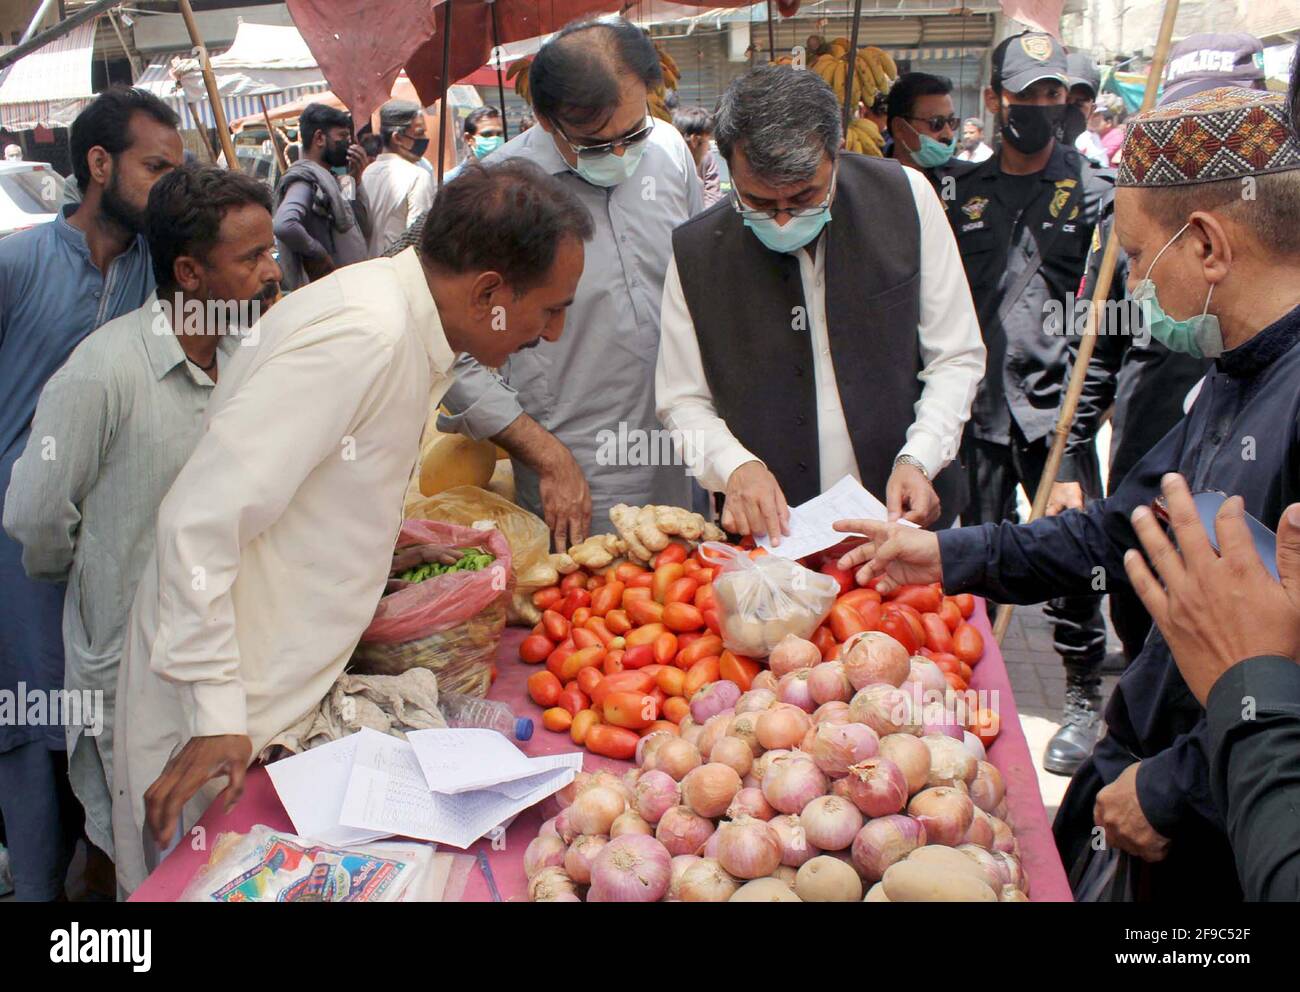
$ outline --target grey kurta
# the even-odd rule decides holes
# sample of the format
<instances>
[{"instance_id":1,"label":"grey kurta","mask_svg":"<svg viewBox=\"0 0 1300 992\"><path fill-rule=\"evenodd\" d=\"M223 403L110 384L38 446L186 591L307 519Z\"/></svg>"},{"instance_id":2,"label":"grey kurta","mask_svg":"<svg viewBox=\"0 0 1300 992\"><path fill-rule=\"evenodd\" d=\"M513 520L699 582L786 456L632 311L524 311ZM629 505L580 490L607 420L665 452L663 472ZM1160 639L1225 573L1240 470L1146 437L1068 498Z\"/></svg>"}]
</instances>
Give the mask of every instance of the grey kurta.
<instances>
[{"instance_id":1,"label":"grey kurta","mask_svg":"<svg viewBox=\"0 0 1300 992\"><path fill-rule=\"evenodd\" d=\"M31 578L68 582L63 617L65 688L71 693L102 693L102 703L66 726L70 782L87 813L87 835L101 850L113 854L110 792L115 697L125 621L143 568L153 550L156 510L198 440L213 381L189 362L151 295L143 306L108 323L86 338L46 385L38 403L27 447L15 466L5 502L4 528L23 545L23 566ZM227 336L218 347L227 354L238 342Z\"/></svg>"},{"instance_id":2,"label":"grey kurta","mask_svg":"<svg viewBox=\"0 0 1300 992\"><path fill-rule=\"evenodd\" d=\"M513 157L527 158L561 180L591 210L596 234L586 246L584 271L561 338L513 355L498 375L464 355L458 362L456 383L443 400L451 415L440 418L440 428L479 439L495 436L525 411L568 447L585 473L592 495L592 532L611 531L608 510L616 503L690 506L697 490L681 464L639 464L665 460L660 424L656 416L654 379L659 342L660 308L674 227L702 209L701 185L688 148L676 129L658 120L634 176L609 190L585 182L564 163L551 136L540 127L532 127L486 159L489 164ZM539 477L517 460L513 461L518 503L540 516ZM628 442L623 457L610 458L621 427Z\"/></svg>"}]
</instances>

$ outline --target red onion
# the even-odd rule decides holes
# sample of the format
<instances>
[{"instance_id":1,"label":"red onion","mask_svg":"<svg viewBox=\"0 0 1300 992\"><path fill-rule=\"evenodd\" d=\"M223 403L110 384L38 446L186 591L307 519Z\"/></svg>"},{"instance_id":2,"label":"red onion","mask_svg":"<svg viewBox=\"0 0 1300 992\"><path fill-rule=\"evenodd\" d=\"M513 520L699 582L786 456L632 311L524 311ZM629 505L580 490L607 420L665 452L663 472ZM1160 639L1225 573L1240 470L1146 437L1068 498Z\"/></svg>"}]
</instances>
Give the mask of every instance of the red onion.
<instances>
[{"instance_id":1,"label":"red onion","mask_svg":"<svg viewBox=\"0 0 1300 992\"><path fill-rule=\"evenodd\" d=\"M635 763L644 770L650 770L656 768L656 755L658 748L671 739L676 739L678 735L674 735L667 731L658 731L639 739L635 755Z\"/></svg>"},{"instance_id":2,"label":"red onion","mask_svg":"<svg viewBox=\"0 0 1300 992\"><path fill-rule=\"evenodd\" d=\"M703 727L693 721L688 714L678 726L679 733L679 737L698 747L700 739L703 733Z\"/></svg>"},{"instance_id":3,"label":"red onion","mask_svg":"<svg viewBox=\"0 0 1300 992\"><path fill-rule=\"evenodd\" d=\"M591 887L588 894L588 902L652 902L660 900L667 892L670 874L671 855L663 844L651 837L632 833L612 840L596 856L591 868Z\"/></svg>"},{"instance_id":4,"label":"red onion","mask_svg":"<svg viewBox=\"0 0 1300 992\"><path fill-rule=\"evenodd\" d=\"M777 834L768 823L751 817L741 817L733 821L724 821L718 829L717 861L729 874L738 878L751 879L767 876L780 865L782 858L782 844Z\"/></svg>"},{"instance_id":5,"label":"red onion","mask_svg":"<svg viewBox=\"0 0 1300 992\"><path fill-rule=\"evenodd\" d=\"M946 693L949 687L943 672L938 665L929 659L919 655L914 655L909 658L909 672L903 683L903 688L908 688L912 685L917 686L923 692L934 692L939 694L940 698Z\"/></svg>"},{"instance_id":6,"label":"red onion","mask_svg":"<svg viewBox=\"0 0 1300 992\"><path fill-rule=\"evenodd\" d=\"M810 843L798 816L791 815L773 817L769 824L776 833L781 847L781 864L796 869L807 861L821 853L817 848Z\"/></svg>"},{"instance_id":7,"label":"red onion","mask_svg":"<svg viewBox=\"0 0 1300 992\"><path fill-rule=\"evenodd\" d=\"M913 698L913 712L920 715L922 736L941 735L962 742L965 729L952 710L944 704L942 695L927 691L923 695L915 684L909 684L902 687L906 690L910 690Z\"/></svg>"},{"instance_id":8,"label":"red onion","mask_svg":"<svg viewBox=\"0 0 1300 992\"><path fill-rule=\"evenodd\" d=\"M798 744L811 725L808 714L797 707L784 704L779 704L759 714L756 721L756 736L761 746L769 750L791 748Z\"/></svg>"},{"instance_id":9,"label":"red onion","mask_svg":"<svg viewBox=\"0 0 1300 992\"><path fill-rule=\"evenodd\" d=\"M940 734L932 734L921 737L921 741L931 752L930 771L926 783L931 786L952 786L959 782L968 783L975 778L977 771L977 762L959 741L952 737Z\"/></svg>"},{"instance_id":10,"label":"red onion","mask_svg":"<svg viewBox=\"0 0 1300 992\"><path fill-rule=\"evenodd\" d=\"M727 902L740 885L722 867L718 861L711 858L705 858L686 866L678 882L677 894L681 902Z\"/></svg>"},{"instance_id":11,"label":"red onion","mask_svg":"<svg viewBox=\"0 0 1300 992\"><path fill-rule=\"evenodd\" d=\"M964 838L964 843L974 845L988 850L992 850L994 838L994 831L990 816L978 807L974 807L972 822Z\"/></svg>"},{"instance_id":12,"label":"red onion","mask_svg":"<svg viewBox=\"0 0 1300 992\"><path fill-rule=\"evenodd\" d=\"M974 814L974 807L969 797L953 787L932 787L919 792L908 805L908 813L920 821L925 828L930 843L954 847L963 843Z\"/></svg>"},{"instance_id":13,"label":"red onion","mask_svg":"<svg viewBox=\"0 0 1300 992\"><path fill-rule=\"evenodd\" d=\"M853 803L847 800L831 796L821 796L808 803L800 814L800 821L809 842L825 851L840 851L848 848L863 825L863 816Z\"/></svg>"},{"instance_id":14,"label":"red onion","mask_svg":"<svg viewBox=\"0 0 1300 992\"><path fill-rule=\"evenodd\" d=\"M811 713L816 707L809 686L811 671L807 669L801 669L782 676L778 684L777 695L780 701L797 707L807 713Z\"/></svg>"},{"instance_id":15,"label":"red onion","mask_svg":"<svg viewBox=\"0 0 1300 992\"><path fill-rule=\"evenodd\" d=\"M626 785L622 777L607 771L595 772L590 781L583 789L579 790L579 795L592 788L599 787L609 788L620 794L629 805L633 800L632 788Z\"/></svg>"},{"instance_id":16,"label":"red onion","mask_svg":"<svg viewBox=\"0 0 1300 992\"><path fill-rule=\"evenodd\" d=\"M993 850L999 852L1010 854L1014 853L1016 845L1014 835L1008 823L999 817L990 817L994 831Z\"/></svg>"},{"instance_id":17,"label":"red onion","mask_svg":"<svg viewBox=\"0 0 1300 992\"><path fill-rule=\"evenodd\" d=\"M580 794L568 811L573 828L580 834L593 835L608 835L612 822L626 809L626 800L620 792L606 786L597 786L588 789Z\"/></svg>"},{"instance_id":18,"label":"red onion","mask_svg":"<svg viewBox=\"0 0 1300 992\"><path fill-rule=\"evenodd\" d=\"M678 784L663 770L654 769L643 774L639 780L635 792L635 807L640 816L649 823L657 824L665 811L679 803L680 793Z\"/></svg>"},{"instance_id":19,"label":"red onion","mask_svg":"<svg viewBox=\"0 0 1300 992\"><path fill-rule=\"evenodd\" d=\"M886 757L868 758L850 767L847 774L850 797L859 810L869 817L879 817L899 813L907 802L907 782L900 768Z\"/></svg>"},{"instance_id":20,"label":"red onion","mask_svg":"<svg viewBox=\"0 0 1300 992\"><path fill-rule=\"evenodd\" d=\"M659 747L655 754L655 769L666 773L676 781L680 782L688 772L702 764L701 752L699 748L681 738L671 739Z\"/></svg>"},{"instance_id":21,"label":"red onion","mask_svg":"<svg viewBox=\"0 0 1300 992\"><path fill-rule=\"evenodd\" d=\"M759 782L757 786L761 788L761 780L769 767L779 758L789 756L797 752L784 749L772 749L764 752L755 760L751 768L751 775Z\"/></svg>"},{"instance_id":22,"label":"red onion","mask_svg":"<svg viewBox=\"0 0 1300 992\"><path fill-rule=\"evenodd\" d=\"M734 711L729 708L721 711L704 723L704 729L698 741L698 748L701 755L709 754L717 740L726 735L731 723L734 719Z\"/></svg>"},{"instance_id":23,"label":"red onion","mask_svg":"<svg viewBox=\"0 0 1300 992\"><path fill-rule=\"evenodd\" d=\"M738 775L742 777L748 774L754 760L754 754L750 747L744 740L731 736L725 736L715 743L709 757L710 763L720 763L731 767Z\"/></svg>"},{"instance_id":24,"label":"red onion","mask_svg":"<svg viewBox=\"0 0 1300 992\"><path fill-rule=\"evenodd\" d=\"M896 687L900 685L910 672L909 655L901 643L883 632L873 631L857 635L843 653L842 660L844 669L854 689L859 690L874 684L886 684Z\"/></svg>"},{"instance_id":25,"label":"red onion","mask_svg":"<svg viewBox=\"0 0 1300 992\"><path fill-rule=\"evenodd\" d=\"M1001 861L1009 875L1008 883L1025 894L1029 893L1029 881L1018 859L1013 855L1000 851L993 854Z\"/></svg>"},{"instance_id":26,"label":"red onion","mask_svg":"<svg viewBox=\"0 0 1300 992\"><path fill-rule=\"evenodd\" d=\"M880 736L902 732L916 734L921 728L914 715L911 697L904 691L886 684L872 684L858 691L850 702L850 718L855 722L867 724Z\"/></svg>"},{"instance_id":27,"label":"red onion","mask_svg":"<svg viewBox=\"0 0 1300 992\"><path fill-rule=\"evenodd\" d=\"M593 774L583 771L577 772L573 781L563 788L557 791L554 796L562 809L569 807L577 796L590 783Z\"/></svg>"},{"instance_id":28,"label":"red onion","mask_svg":"<svg viewBox=\"0 0 1300 992\"><path fill-rule=\"evenodd\" d=\"M735 709L738 716L743 713L760 712L770 707L772 703L776 701L776 694L772 690L752 688L743 694L737 702Z\"/></svg>"},{"instance_id":29,"label":"red onion","mask_svg":"<svg viewBox=\"0 0 1300 992\"><path fill-rule=\"evenodd\" d=\"M612 838L632 833L638 833L650 836L654 835L654 827L635 811L630 809L616 818L610 829L610 837Z\"/></svg>"},{"instance_id":30,"label":"red onion","mask_svg":"<svg viewBox=\"0 0 1300 992\"><path fill-rule=\"evenodd\" d=\"M721 680L706 685L696 691L690 700L690 712L692 719L699 723L706 723L709 719L726 710L734 708L741 695L739 686L729 680Z\"/></svg>"},{"instance_id":31,"label":"red onion","mask_svg":"<svg viewBox=\"0 0 1300 992\"><path fill-rule=\"evenodd\" d=\"M914 794L926 786L930 770L930 749L915 736L900 733L887 735L879 739L879 754L893 761L903 772L908 788L909 795Z\"/></svg>"},{"instance_id":32,"label":"red onion","mask_svg":"<svg viewBox=\"0 0 1300 992\"><path fill-rule=\"evenodd\" d=\"M570 811L566 807L555 818L555 830L558 837L568 845L580 833L572 821Z\"/></svg>"},{"instance_id":33,"label":"red onion","mask_svg":"<svg viewBox=\"0 0 1300 992\"><path fill-rule=\"evenodd\" d=\"M684 777L681 784L682 803L701 816L712 819L722 816L741 787L741 780L734 768L720 762L710 762L693 770Z\"/></svg>"},{"instance_id":34,"label":"red onion","mask_svg":"<svg viewBox=\"0 0 1300 992\"><path fill-rule=\"evenodd\" d=\"M980 760L977 764L976 776L969 784L971 798L976 807L991 815L1005 796L1005 786L1000 771L989 762Z\"/></svg>"},{"instance_id":35,"label":"red onion","mask_svg":"<svg viewBox=\"0 0 1300 992\"><path fill-rule=\"evenodd\" d=\"M813 721L816 726L823 723L842 724L851 722L848 703L836 700L821 704L813 714Z\"/></svg>"},{"instance_id":36,"label":"red onion","mask_svg":"<svg viewBox=\"0 0 1300 992\"><path fill-rule=\"evenodd\" d=\"M851 784L847 776L843 776L832 780L829 795L847 799L851 801Z\"/></svg>"},{"instance_id":37,"label":"red onion","mask_svg":"<svg viewBox=\"0 0 1300 992\"><path fill-rule=\"evenodd\" d=\"M816 739L816 725L808 727L809 728L797 746L796 750L807 755L811 756L812 749Z\"/></svg>"},{"instance_id":38,"label":"red onion","mask_svg":"<svg viewBox=\"0 0 1300 992\"><path fill-rule=\"evenodd\" d=\"M667 810L658 821L655 837L674 855L687 854L698 854L714 831L713 823L695 813L685 806L676 806Z\"/></svg>"},{"instance_id":39,"label":"red onion","mask_svg":"<svg viewBox=\"0 0 1300 992\"><path fill-rule=\"evenodd\" d=\"M528 894L531 902L580 902L575 885L561 866L552 866L541 869L528 883Z\"/></svg>"},{"instance_id":40,"label":"red onion","mask_svg":"<svg viewBox=\"0 0 1300 992\"><path fill-rule=\"evenodd\" d=\"M983 762L987 760L987 752L985 747L978 737L969 731L965 730L962 737L963 744L967 750L978 761Z\"/></svg>"},{"instance_id":41,"label":"red onion","mask_svg":"<svg viewBox=\"0 0 1300 992\"><path fill-rule=\"evenodd\" d=\"M775 693L777 686L777 676L769 670L762 670L754 678L751 683L751 690L762 689Z\"/></svg>"},{"instance_id":42,"label":"red onion","mask_svg":"<svg viewBox=\"0 0 1300 992\"><path fill-rule=\"evenodd\" d=\"M1004 864L994 855L984 848L969 844L964 844L955 849L974 861L983 871L985 880L995 892L1000 891L1001 887L1009 881L1010 873Z\"/></svg>"},{"instance_id":43,"label":"red onion","mask_svg":"<svg viewBox=\"0 0 1300 992\"><path fill-rule=\"evenodd\" d=\"M728 819L735 819L743 815L751 816L764 821L772 819L776 814L763 795L761 789L756 787L745 787L740 790L733 799L725 814Z\"/></svg>"},{"instance_id":44,"label":"red onion","mask_svg":"<svg viewBox=\"0 0 1300 992\"><path fill-rule=\"evenodd\" d=\"M557 836L552 834L536 836L528 845L524 854L524 867L526 878L531 879L544 868L563 865L566 857L566 844Z\"/></svg>"},{"instance_id":45,"label":"red onion","mask_svg":"<svg viewBox=\"0 0 1300 992\"><path fill-rule=\"evenodd\" d=\"M591 864L602 848L609 843L610 838L603 836L583 836L577 837L564 858L563 865L566 872L573 881L581 885L589 884L591 880Z\"/></svg>"},{"instance_id":46,"label":"red onion","mask_svg":"<svg viewBox=\"0 0 1300 992\"><path fill-rule=\"evenodd\" d=\"M673 902L681 901L679 897L679 887L681 878L687 868L703 859L697 855L679 855L672 857L670 864L670 880L666 901Z\"/></svg>"},{"instance_id":47,"label":"red onion","mask_svg":"<svg viewBox=\"0 0 1300 992\"><path fill-rule=\"evenodd\" d=\"M813 727L814 737L809 752L819 769L834 778L842 777L847 773L849 766L877 755L879 739L874 731L865 725L853 723L840 725L826 723Z\"/></svg>"},{"instance_id":48,"label":"red onion","mask_svg":"<svg viewBox=\"0 0 1300 992\"><path fill-rule=\"evenodd\" d=\"M868 882L877 882L883 877L885 870L895 863L904 859L915 849L927 844L927 836L924 826L918 821L906 815L890 815L867 821L853 841L851 852L854 865Z\"/></svg>"},{"instance_id":49,"label":"red onion","mask_svg":"<svg viewBox=\"0 0 1300 992\"><path fill-rule=\"evenodd\" d=\"M702 853L703 857L707 858L716 859L719 839L719 834L716 829L705 844Z\"/></svg>"},{"instance_id":50,"label":"red onion","mask_svg":"<svg viewBox=\"0 0 1300 992\"><path fill-rule=\"evenodd\" d=\"M557 817L551 817L543 822L538 833L538 837L550 835L558 836L558 831L555 825Z\"/></svg>"},{"instance_id":51,"label":"red onion","mask_svg":"<svg viewBox=\"0 0 1300 992\"><path fill-rule=\"evenodd\" d=\"M725 737L739 739L749 747L753 756L757 757L764 750L757 740L757 723L759 712L738 713L731 721L726 733Z\"/></svg>"},{"instance_id":52,"label":"red onion","mask_svg":"<svg viewBox=\"0 0 1300 992\"><path fill-rule=\"evenodd\" d=\"M853 696L853 689L841 661L828 661L820 664L812 669L808 680L810 693L814 702L820 706L833 701L847 702Z\"/></svg>"},{"instance_id":53,"label":"red onion","mask_svg":"<svg viewBox=\"0 0 1300 992\"><path fill-rule=\"evenodd\" d=\"M810 669L821 662L821 652L814 643L792 634L788 634L773 647L768 659L769 670L779 679L793 671Z\"/></svg>"},{"instance_id":54,"label":"red onion","mask_svg":"<svg viewBox=\"0 0 1300 992\"><path fill-rule=\"evenodd\" d=\"M788 814L798 814L813 799L826 794L830 784L826 777L809 758L800 754L778 759L766 768L762 781L763 795L775 810Z\"/></svg>"}]
</instances>

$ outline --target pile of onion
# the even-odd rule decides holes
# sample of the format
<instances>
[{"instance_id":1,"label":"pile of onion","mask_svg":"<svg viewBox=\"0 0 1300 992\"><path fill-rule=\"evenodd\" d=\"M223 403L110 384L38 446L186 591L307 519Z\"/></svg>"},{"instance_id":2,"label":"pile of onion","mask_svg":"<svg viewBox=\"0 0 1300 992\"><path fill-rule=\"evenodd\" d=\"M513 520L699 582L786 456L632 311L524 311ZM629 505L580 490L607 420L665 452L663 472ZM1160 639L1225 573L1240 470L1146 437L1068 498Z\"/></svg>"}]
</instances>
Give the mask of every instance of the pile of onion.
<instances>
[{"instance_id":1,"label":"pile of onion","mask_svg":"<svg viewBox=\"0 0 1300 992\"><path fill-rule=\"evenodd\" d=\"M716 853L717 861L725 871L736 878L753 879L769 875L782 863L782 845L777 833L767 822L750 817L743 816L731 821L725 821L719 826Z\"/></svg>"},{"instance_id":2,"label":"pile of onion","mask_svg":"<svg viewBox=\"0 0 1300 992\"><path fill-rule=\"evenodd\" d=\"M767 766L762 779L762 791L765 798L775 810L788 814L798 814L813 799L826 794L830 785L824 773L805 754L795 753L778 759Z\"/></svg>"},{"instance_id":3,"label":"pile of onion","mask_svg":"<svg viewBox=\"0 0 1300 992\"><path fill-rule=\"evenodd\" d=\"M811 746L807 749L818 768L833 778L844 777L850 766L878 754L879 739L875 732L865 725L853 723L845 724L822 723L815 726L812 731Z\"/></svg>"},{"instance_id":4,"label":"pile of onion","mask_svg":"<svg viewBox=\"0 0 1300 992\"><path fill-rule=\"evenodd\" d=\"M667 892L670 876L671 855L664 845L652 837L631 833L612 840L601 848L591 865L591 886L587 897L589 902L653 902L662 899Z\"/></svg>"}]
</instances>

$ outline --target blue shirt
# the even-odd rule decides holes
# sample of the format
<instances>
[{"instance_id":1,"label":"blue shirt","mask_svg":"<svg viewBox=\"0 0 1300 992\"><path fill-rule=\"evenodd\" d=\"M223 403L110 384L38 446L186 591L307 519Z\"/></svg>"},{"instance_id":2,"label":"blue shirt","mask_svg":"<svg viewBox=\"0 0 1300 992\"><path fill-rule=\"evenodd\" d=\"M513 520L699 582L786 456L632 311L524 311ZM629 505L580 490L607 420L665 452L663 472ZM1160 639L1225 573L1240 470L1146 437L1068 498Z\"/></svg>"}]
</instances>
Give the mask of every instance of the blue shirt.
<instances>
[{"instance_id":1,"label":"blue shirt","mask_svg":"<svg viewBox=\"0 0 1300 992\"><path fill-rule=\"evenodd\" d=\"M101 272L93 262L83 233L66 222L77 205L71 205L54 221L0 240L0 494L8 490L12 467L25 448L38 398L47 380L62 365L79 342L101 324L141 306L155 286L146 240L140 235ZM21 545L0 533L0 690L16 691L22 681L28 694L62 687L64 656L61 628L63 586L29 581L21 567ZM34 727L15 722L0 725L0 753L44 737L53 747L63 748L63 726Z\"/></svg>"}]
</instances>

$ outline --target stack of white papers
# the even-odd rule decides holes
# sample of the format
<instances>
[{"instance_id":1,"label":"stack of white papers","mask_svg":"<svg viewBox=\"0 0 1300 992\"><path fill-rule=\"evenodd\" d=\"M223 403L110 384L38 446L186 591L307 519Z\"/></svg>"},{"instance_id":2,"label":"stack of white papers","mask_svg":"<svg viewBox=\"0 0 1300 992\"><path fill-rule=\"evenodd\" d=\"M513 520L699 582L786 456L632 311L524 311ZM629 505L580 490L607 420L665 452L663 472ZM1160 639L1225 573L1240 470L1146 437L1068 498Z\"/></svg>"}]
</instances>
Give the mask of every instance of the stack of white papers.
<instances>
[{"instance_id":1,"label":"stack of white papers","mask_svg":"<svg viewBox=\"0 0 1300 992\"><path fill-rule=\"evenodd\" d=\"M411 732L406 742L367 728L351 736L269 765L267 770L298 834L339 846L365 843L382 837L401 836L437 842L463 849L523 811L571 783L583 764L581 752L529 758L499 732L483 729L444 729Z\"/></svg>"},{"instance_id":2,"label":"stack of white papers","mask_svg":"<svg viewBox=\"0 0 1300 992\"><path fill-rule=\"evenodd\" d=\"M789 535L782 537L779 545L773 547L769 535L758 538L756 543L775 555L792 560L800 559L832 547L852 537L852 535L834 530L832 525L839 520L851 519L888 520L888 508L851 476L845 476L824 493L790 510ZM909 521L899 520L905 526L917 526Z\"/></svg>"}]
</instances>

